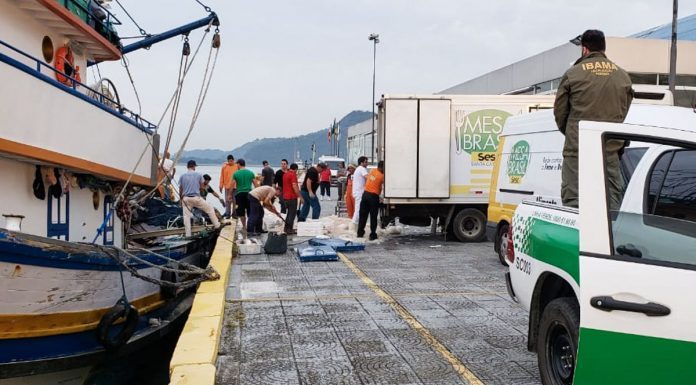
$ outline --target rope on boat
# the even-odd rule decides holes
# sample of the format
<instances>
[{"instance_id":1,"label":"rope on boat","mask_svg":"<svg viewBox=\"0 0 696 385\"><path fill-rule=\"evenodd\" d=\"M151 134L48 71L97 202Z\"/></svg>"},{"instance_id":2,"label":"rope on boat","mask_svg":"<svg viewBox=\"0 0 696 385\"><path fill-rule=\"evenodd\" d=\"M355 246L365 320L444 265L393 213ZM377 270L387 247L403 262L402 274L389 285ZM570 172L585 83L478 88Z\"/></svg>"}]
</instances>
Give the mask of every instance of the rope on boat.
<instances>
[{"instance_id":1,"label":"rope on boat","mask_svg":"<svg viewBox=\"0 0 696 385\"><path fill-rule=\"evenodd\" d=\"M211 265L204 269L189 263L179 261L146 249L137 248L133 249L144 252L165 260L169 264L177 267L172 267L156 264L118 247L107 247L99 245L95 245L115 261L132 275L147 282L163 287L178 288L184 289L193 287L204 281L212 281L220 279L220 275ZM136 268L132 266L132 261L143 265L179 275L184 275L184 280L180 282L172 282L147 276L140 273Z\"/></svg>"},{"instance_id":2,"label":"rope on boat","mask_svg":"<svg viewBox=\"0 0 696 385\"><path fill-rule=\"evenodd\" d=\"M121 4L119 0L116 0L116 2L119 6L133 23L139 30L140 34L143 36L149 36L151 35L147 33L134 19L122 4Z\"/></svg>"},{"instance_id":3,"label":"rope on boat","mask_svg":"<svg viewBox=\"0 0 696 385\"><path fill-rule=\"evenodd\" d=\"M188 65L185 68L181 77L180 75L176 88L162 114L157 124L157 128L160 126L175 99L180 94L183 83L197 56L209 32L213 22L211 21L206 29L197 46L189 62L187 58ZM128 191L128 187L137 168L139 166L148 150L148 149L152 149L154 155L157 156L157 150L155 149L150 137L145 133L148 142L139 157L118 195L114 201L114 207L117 207L118 203L124 199ZM143 200L149 198L161 186L165 179L159 181L150 193L145 195ZM171 139L172 132L168 132L167 139L166 138L168 144ZM162 167L164 158L163 157L158 166ZM214 48L219 48L219 43L213 44ZM218 34L219 29L216 29L215 33ZM97 232L97 237L100 235ZM206 67L206 73L208 70Z\"/></svg>"}]
</instances>

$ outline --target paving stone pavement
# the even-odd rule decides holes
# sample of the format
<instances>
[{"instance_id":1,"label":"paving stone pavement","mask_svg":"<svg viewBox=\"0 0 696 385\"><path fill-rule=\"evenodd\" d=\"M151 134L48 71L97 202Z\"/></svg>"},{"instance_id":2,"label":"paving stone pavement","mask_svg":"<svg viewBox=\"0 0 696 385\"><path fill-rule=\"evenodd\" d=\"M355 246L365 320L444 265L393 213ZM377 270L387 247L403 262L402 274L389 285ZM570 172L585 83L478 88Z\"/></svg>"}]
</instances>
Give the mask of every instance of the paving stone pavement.
<instances>
[{"instance_id":1,"label":"paving stone pavement","mask_svg":"<svg viewBox=\"0 0 696 385\"><path fill-rule=\"evenodd\" d=\"M240 256L233 262L217 367L217 384L255 384L400 384L467 384L448 361L384 300L369 287L343 261L301 263L290 253L284 255L262 255ZM535 355L526 351L527 316L523 309L508 298L503 277L504 268L500 265L490 243L462 244L423 234L396 237L379 244L369 244L364 252L345 254L355 265L402 306L485 385L540 385ZM291 243L305 238L294 238Z\"/></svg>"}]
</instances>

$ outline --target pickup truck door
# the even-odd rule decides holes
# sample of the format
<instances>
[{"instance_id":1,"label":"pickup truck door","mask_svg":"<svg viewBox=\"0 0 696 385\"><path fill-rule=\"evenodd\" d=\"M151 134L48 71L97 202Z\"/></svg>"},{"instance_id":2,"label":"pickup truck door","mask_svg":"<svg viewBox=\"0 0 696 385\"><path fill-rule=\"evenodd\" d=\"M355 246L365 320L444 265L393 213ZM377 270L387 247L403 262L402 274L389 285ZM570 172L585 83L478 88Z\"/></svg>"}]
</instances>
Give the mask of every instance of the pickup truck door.
<instances>
[{"instance_id":1,"label":"pickup truck door","mask_svg":"<svg viewBox=\"0 0 696 385\"><path fill-rule=\"evenodd\" d=\"M688 124L683 124L683 129L668 129L639 125L581 122L579 135L580 259L580 333L574 381L574 385L615 384L696 384L696 132L696 113ZM604 155L604 140L611 137L663 144L648 151L638 165L627 187L619 211L608 210L607 183Z\"/></svg>"}]
</instances>

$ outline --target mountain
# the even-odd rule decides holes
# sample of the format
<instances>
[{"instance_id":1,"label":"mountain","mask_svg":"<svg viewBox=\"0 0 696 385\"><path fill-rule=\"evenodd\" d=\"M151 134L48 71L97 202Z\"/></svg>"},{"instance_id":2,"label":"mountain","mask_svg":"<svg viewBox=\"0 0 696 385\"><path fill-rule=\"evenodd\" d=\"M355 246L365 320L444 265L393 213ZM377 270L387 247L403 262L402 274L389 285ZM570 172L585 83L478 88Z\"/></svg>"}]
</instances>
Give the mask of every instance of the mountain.
<instances>
[{"instance_id":1,"label":"mountain","mask_svg":"<svg viewBox=\"0 0 696 385\"><path fill-rule=\"evenodd\" d=\"M250 165L260 165L263 160L267 160L273 165L277 165L282 158L292 161L297 157L292 155L299 151L301 160L311 161L311 146L313 142L316 146L316 157L332 154L333 143L328 143L328 127L308 134L286 138L272 138L256 139L232 150L204 149L197 149L185 151L181 157L182 161L193 159L199 164L218 164L224 162L228 154L233 154L236 159L243 158ZM351 112L338 121L340 128L340 156L346 157L347 128L354 125L370 119L372 113L368 111L356 111Z\"/></svg>"}]
</instances>

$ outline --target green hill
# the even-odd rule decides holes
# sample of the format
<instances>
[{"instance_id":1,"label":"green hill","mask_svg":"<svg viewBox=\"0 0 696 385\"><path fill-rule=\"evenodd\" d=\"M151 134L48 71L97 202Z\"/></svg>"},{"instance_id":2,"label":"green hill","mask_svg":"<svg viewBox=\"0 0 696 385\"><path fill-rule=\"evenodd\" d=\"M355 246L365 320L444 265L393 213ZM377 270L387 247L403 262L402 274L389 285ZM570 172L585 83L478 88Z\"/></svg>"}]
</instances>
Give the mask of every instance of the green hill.
<instances>
[{"instance_id":1,"label":"green hill","mask_svg":"<svg viewBox=\"0 0 696 385\"><path fill-rule=\"evenodd\" d=\"M314 132L299 136L283 138L272 138L256 139L232 150L206 149L197 149L184 151L181 160L195 159L198 164L218 164L225 161L227 155L231 153L236 159L243 158L250 165L260 165L263 160L267 160L272 164L278 164L282 158L292 161L297 157L292 155L299 151L301 160L311 160L311 146L314 142L316 146L316 156L332 154L332 143L328 143L328 127ZM340 137L340 155L345 157L346 150L347 128L354 125L370 119L371 111L352 111L338 122L341 128Z\"/></svg>"}]
</instances>

